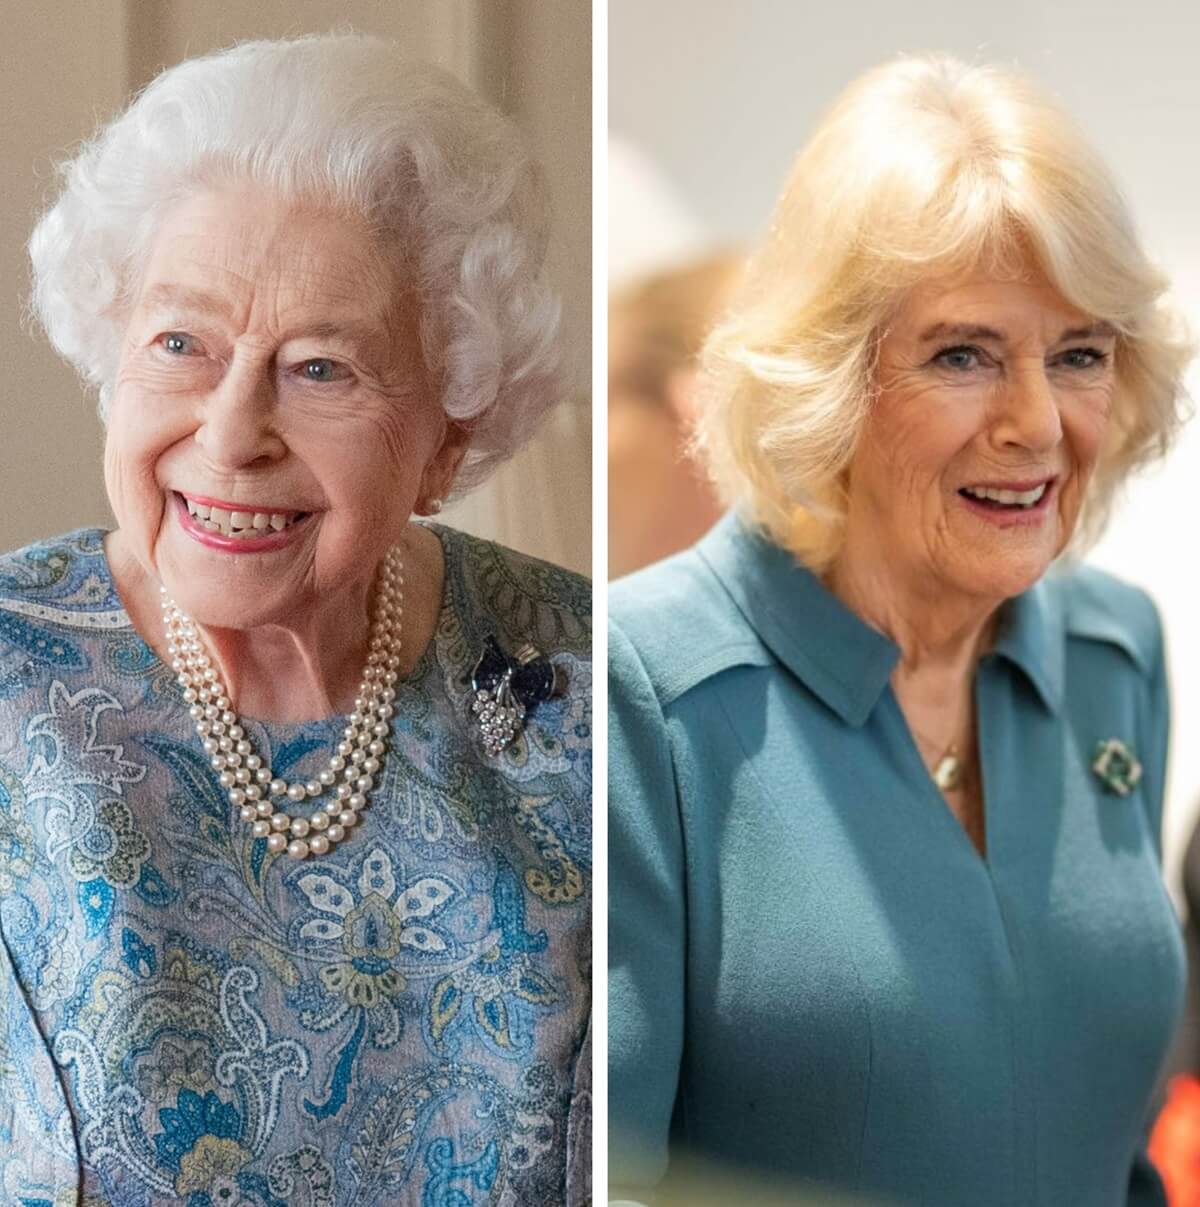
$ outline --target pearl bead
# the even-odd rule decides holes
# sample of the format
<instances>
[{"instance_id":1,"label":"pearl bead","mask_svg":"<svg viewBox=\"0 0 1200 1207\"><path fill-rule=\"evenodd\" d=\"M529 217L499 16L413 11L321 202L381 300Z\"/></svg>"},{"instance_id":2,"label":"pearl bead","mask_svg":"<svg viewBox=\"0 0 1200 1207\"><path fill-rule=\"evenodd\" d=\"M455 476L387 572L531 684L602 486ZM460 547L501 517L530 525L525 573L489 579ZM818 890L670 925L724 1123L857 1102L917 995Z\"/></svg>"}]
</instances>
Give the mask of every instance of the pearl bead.
<instances>
[{"instance_id":1,"label":"pearl bead","mask_svg":"<svg viewBox=\"0 0 1200 1207\"><path fill-rule=\"evenodd\" d=\"M368 644L369 653L352 713L327 767L309 781L290 783L272 774L247 736L196 626L168 596L165 586L160 588L167 650L203 748L230 800L256 837L265 837L272 853L287 850L295 859L325 853L354 826L385 755L396 675L401 652L403 561L395 546L383 557ZM277 811L270 798L285 796L295 802L318 796L332 787L342 811L332 818L332 807L318 808L307 818ZM345 782L338 784L339 773L344 773Z\"/></svg>"}]
</instances>

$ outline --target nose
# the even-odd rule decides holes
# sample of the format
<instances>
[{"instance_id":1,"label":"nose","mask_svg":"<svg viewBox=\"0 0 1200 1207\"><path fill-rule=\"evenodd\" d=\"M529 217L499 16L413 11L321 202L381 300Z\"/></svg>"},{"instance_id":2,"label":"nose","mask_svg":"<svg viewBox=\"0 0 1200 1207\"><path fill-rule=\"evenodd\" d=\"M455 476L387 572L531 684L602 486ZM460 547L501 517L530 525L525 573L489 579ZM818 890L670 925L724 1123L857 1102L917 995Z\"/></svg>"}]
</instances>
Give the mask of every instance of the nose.
<instances>
[{"instance_id":1,"label":"nose","mask_svg":"<svg viewBox=\"0 0 1200 1207\"><path fill-rule=\"evenodd\" d=\"M217 386L200 401L199 423L194 438L214 468L227 471L240 470L280 459L287 452L276 428L276 390L272 365L268 357L234 357Z\"/></svg>"},{"instance_id":2,"label":"nose","mask_svg":"<svg viewBox=\"0 0 1200 1207\"><path fill-rule=\"evenodd\" d=\"M993 444L1008 449L1019 448L1037 452L1051 451L1061 442L1063 431L1059 401L1045 371L1044 365L1039 364L1022 369L1003 385L996 401L991 433Z\"/></svg>"}]
</instances>

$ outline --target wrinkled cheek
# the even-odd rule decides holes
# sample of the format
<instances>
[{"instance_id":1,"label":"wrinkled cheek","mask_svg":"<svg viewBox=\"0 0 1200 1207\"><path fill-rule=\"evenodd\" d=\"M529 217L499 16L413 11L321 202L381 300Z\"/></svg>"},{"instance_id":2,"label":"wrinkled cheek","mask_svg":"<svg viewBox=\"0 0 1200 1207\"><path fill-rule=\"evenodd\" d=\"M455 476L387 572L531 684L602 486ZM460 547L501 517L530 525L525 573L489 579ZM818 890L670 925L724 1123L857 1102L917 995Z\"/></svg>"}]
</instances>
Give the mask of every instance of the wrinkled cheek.
<instances>
[{"instance_id":1,"label":"wrinkled cheek","mask_svg":"<svg viewBox=\"0 0 1200 1207\"><path fill-rule=\"evenodd\" d=\"M154 475L155 462L151 452L142 442L130 439L122 424L111 424L107 435L104 454L104 475L109 502L119 526L129 538L147 552L152 545L164 515L164 497Z\"/></svg>"}]
</instances>

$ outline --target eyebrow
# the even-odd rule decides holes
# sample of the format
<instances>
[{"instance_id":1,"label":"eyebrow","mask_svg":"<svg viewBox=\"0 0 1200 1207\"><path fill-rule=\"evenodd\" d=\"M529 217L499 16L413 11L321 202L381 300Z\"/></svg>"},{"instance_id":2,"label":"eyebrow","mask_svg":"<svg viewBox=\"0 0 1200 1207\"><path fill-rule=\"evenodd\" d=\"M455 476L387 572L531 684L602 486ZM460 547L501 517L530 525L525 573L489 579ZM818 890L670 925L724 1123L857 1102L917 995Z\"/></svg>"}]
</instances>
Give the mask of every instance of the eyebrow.
<instances>
[{"instance_id":1,"label":"eyebrow","mask_svg":"<svg viewBox=\"0 0 1200 1207\"><path fill-rule=\"evenodd\" d=\"M297 324L287 334L288 339L308 338L318 340L343 340L356 351L364 351L388 339L388 334L385 327L373 322L349 319L340 321L325 321ZM149 288L142 297L139 307L147 309L168 308L178 313L217 314L225 312L227 301L218 294L199 288L163 282Z\"/></svg>"},{"instance_id":2,"label":"eyebrow","mask_svg":"<svg viewBox=\"0 0 1200 1207\"><path fill-rule=\"evenodd\" d=\"M985 325L939 322L925 330L919 337L919 342L924 343L947 337L1005 342L1006 336L1001 332ZM1118 331L1107 321L1099 321L1085 326L1067 329L1060 334L1056 343L1080 339L1097 338L1115 338Z\"/></svg>"},{"instance_id":3,"label":"eyebrow","mask_svg":"<svg viewBox=\"0 0 1200 1207\"><path fill-rule=\"evenodd\" d=\"M225 310L225 302L219 295L200 288L163 282L155 285L146 290L138 302L139 308L170 306L198 311L219 312Z\"/></svg>"}]
</instances>

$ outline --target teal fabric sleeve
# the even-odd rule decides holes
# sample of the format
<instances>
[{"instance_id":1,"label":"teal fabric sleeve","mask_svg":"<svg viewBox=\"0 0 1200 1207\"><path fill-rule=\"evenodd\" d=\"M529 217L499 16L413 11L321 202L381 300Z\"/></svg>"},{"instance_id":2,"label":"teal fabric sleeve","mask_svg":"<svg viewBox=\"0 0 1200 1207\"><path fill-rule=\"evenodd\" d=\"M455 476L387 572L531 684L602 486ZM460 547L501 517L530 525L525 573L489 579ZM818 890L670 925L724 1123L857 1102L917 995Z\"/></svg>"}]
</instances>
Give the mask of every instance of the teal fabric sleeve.
<instances>
[{"instance_id":1,"label":"teal fabric sleeve","mask_svg":"<svg viewBox=\"0 0 1200 1207\"><path fill-rule=\"evenodd\" d=\"M664 717L642 664L619 628L611 627L609 643L609 1068L610 1182L612 1198L641 1197L663 1177L667 1168L670 1124L676 1095L683 1038L683 1007L685 987L684 850L673 767Z\"/></svg>"},{"instance_id":2,"label":"teal fabric sleeve","mask_svg":"<svg viewBox=\"0 0 1200 1207\"><path fill-rule=\"evenodd\" d=\"M1157 624L1157 652L1153 669L1148 680L1148 706L1145 712L1147 724L1141 740L1145 751L1144 774L1148 780L1146 798L1152 812L1149 819L1151 832L1157 844L1160 862L1162 851L1162 816L1165 793L1170 720L1169 692L1166 671L1166 661L1161 623L1155 611L1154 619ZM1128 1207L1168 1207L1168 1200L1161 1176L1148 1155L1148 1141L1153 1122L1152 1117L1148 1121L1132 1167L1127 1201Z\"/></svg>"}]
</instances>

